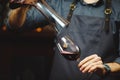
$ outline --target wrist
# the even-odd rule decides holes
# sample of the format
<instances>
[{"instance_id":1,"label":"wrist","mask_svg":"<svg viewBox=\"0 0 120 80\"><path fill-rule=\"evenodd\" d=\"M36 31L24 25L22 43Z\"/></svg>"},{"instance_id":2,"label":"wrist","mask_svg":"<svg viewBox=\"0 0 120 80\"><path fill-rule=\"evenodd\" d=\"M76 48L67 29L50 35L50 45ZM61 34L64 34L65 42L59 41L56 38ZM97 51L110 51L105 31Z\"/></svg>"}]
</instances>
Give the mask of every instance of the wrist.
<instances>
[{"instance_id":1,"label":"wrist","mask_svg":"<svg viewBox=\"0 0 120 80\"><path fill-rule=\"evenodd\" d=\"M29 10L29 6L25 6L27 7L20 7L13 10L15 13L20 15L21 13L21 15L26 14L26 12Z\"/></svg>"},{"instance_id":2,"label":"wrist","mask_svg":"<svg viewBox=\"0 0 120 80\"><path fill-rule=\"evenodd\" d=\"M108 76L111 72L111 68L108 66L110 65L104 64L104 76Z\"/></svg>"}]
</instances>

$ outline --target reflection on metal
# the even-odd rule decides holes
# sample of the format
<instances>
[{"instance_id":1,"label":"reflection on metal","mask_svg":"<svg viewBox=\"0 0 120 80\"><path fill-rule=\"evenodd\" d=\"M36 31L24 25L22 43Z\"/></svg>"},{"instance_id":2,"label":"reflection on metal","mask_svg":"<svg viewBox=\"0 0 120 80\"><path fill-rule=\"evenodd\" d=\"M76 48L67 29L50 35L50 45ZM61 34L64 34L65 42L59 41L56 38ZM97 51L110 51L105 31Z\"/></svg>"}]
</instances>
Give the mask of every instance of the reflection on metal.
<instances>
[{"instance_id":1,"label":"reflection on metal","mask_svg":"<svg viewBox=\"0 0 120 80\"><path fill-rule=\"evenodd\" d=\"M68 26L69 23L70 22L62 17L51 8L46 2L47 1L42 0L38 2L33 4L33 6L41 12L46 18L49 22L51 22L50 17L51 17L63 28ZM58 29L58 31L59 31L59 30Z\"/></svg>"}]
</instances>

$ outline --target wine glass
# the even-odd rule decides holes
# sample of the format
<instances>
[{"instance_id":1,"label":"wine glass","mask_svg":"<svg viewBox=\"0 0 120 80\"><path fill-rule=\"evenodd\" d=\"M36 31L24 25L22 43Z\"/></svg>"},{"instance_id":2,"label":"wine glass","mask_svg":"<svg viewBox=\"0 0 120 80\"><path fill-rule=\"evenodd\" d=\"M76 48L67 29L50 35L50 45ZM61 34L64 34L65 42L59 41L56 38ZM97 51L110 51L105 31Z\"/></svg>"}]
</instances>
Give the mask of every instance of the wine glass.
<instances>
[{"instance_id":1,"label":"wine glass","mask_svg":"<svg viewBox=\"0 0 120 80\"><path fill-rule=\"evenodd\" d=\"M79 47L74 43L72 39L71 40L69 36L63 36L65 37L61 37L60 40L58 40L57 46L62 56L63 55L66 59L71 60L75 60L79 61L80 59L80 55L81 51Z\"/></svg>"}]
</instances>

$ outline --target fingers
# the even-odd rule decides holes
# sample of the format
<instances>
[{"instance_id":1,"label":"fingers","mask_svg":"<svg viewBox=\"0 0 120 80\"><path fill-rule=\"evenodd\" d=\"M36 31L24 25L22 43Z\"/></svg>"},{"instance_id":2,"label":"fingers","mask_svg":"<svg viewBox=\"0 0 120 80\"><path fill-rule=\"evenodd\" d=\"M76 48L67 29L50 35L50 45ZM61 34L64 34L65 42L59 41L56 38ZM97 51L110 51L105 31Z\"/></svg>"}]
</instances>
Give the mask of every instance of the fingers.
<instances>
[{"instance_id":1,"label":"fingers","mask_svg":"<svg viewBox=\"0 0 120 80\"><path fill-rule=\"evenodd\" d=\"M19 3L24 4L28 4L38 1L36 0L11 0L8 2L13 3Z\"/></svg>"},{"instance_id":2,"label":"fingers","mask_svg":"<svg viewBox=\"0 0 120 80\"><path fill-rule=\"evenodd\" d=\"M78 66L81 72L82 70L83 73L88 72L93 72L97 70L98 68L102 68L103 64L103 63L100 57L95 54L87 57L78 64Z\"/></svg>"},{"instance_id":3,"label":"fingers","mask_svg":"<svg viewBox=\"0 0 120 80\"><path fill-rule=\"evenodd\" d=\"M87 57L78 64L78 66L81 66L87 62L89 62L89 61L97 58L98 56L95 54Z\"/></svg>"},{"instance_id":4,"label":"fingers","mask_svg":"<svg viewBox=\"0 0 120 80\"><path fill-rule=\"evenodd\" d=\"M24 3L25 4L30 4L38 1L36 0L25 0Z\"/></svg>"},{"instance_id":5,"label":"fingers","mask_svg":"<svg viewBox=\"0 0 120 80\"><path fill-rule=\"evenodd\" d=\"M17 4L18 3L22 3L21 4L25 2L25 0L18 0Z\"/></svg>"},{"instance_id":6,"label":"fingers","mask_svg":"<svg viewBox=\"0 0 120 80\"><path fill-rule=\"evenodd\" d=\"M99 62L92 63L85 67L79 69L84 73L86 72L90 73L95 72L98 68L102 68L101 67L102 62L101 61L97 61Z\"/></svg>"},{"instance_id":7,"label":"fingers","mask_svg":"<svg viewBox=\"0 0 120 80\"><path fill-rule=\"evenodd\" d=\"M25 2L25 0L9 0L10 3L21 3Z\"/></svg>"}]
</instances>

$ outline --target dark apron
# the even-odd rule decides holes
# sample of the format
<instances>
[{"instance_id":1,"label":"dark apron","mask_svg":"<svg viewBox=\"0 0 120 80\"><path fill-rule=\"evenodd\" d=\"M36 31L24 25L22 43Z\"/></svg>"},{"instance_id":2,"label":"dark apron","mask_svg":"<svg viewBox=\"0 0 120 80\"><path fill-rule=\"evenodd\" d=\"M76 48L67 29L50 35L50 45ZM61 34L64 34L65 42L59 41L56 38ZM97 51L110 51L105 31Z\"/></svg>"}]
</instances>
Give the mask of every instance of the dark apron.
<instances>
[{"instance_id":1,"label":"dark apron","mask_svg":"<svg viewBox=\"0 0 120 80\"><path fill-rule=\"evenodd\" d=\"M81 50L80 60L82 60L86 57L90 55L95 54L99 55L102 59L104 63L113 61L120 55L116 53L115 55L114 50L114 46L113 33L116 26L115 27L115 23L111 18L110 24L109 33L106 33L104 29L104 20L103 18L93 17L87 16L73 15L70 25L66 28L62 30L60 34L57 35L57 39L59 39L64 36L67 35L69 35L72 40L73 40L75 44L77 44ZM77 66L78 62L76 61L72 61L67 59L61 55L57 47L55 47L55 52L53 65L51 74L50 79L51 80L116 80L120 79L120 77L118 78L119 75L115 77L108 76L109 79L105 78L104 79L101 77L95 74L92 75L88 73L83 74L78 68ZM116 78L118 79L115 79Z\"/></svg>"}]
</instances>

